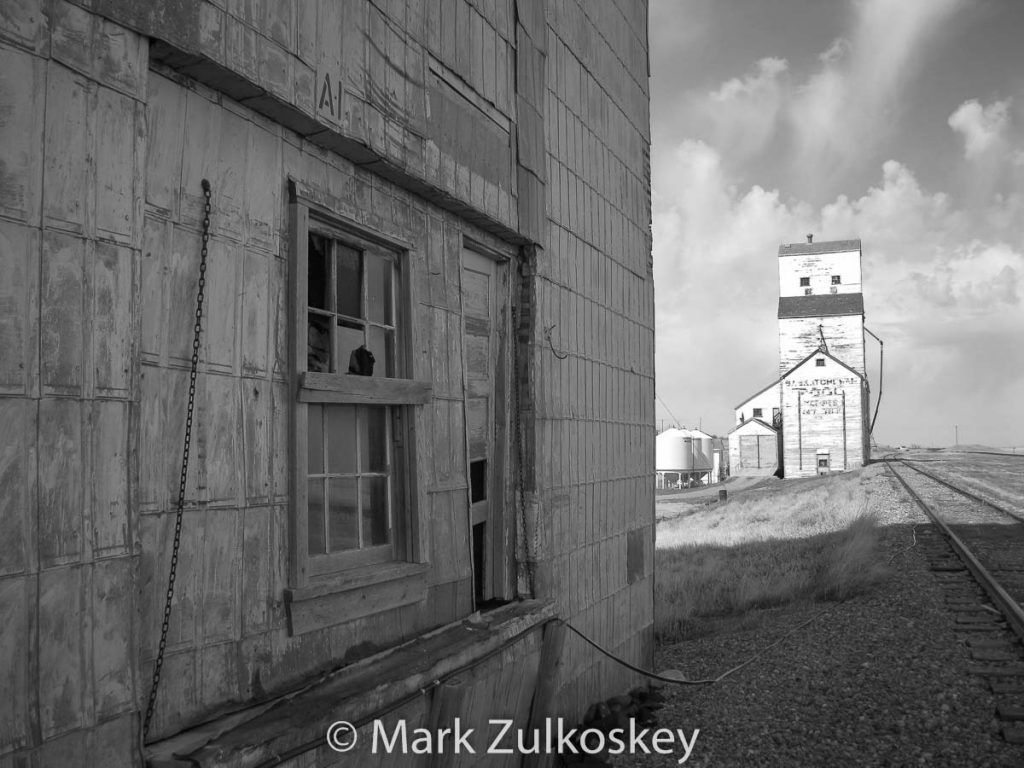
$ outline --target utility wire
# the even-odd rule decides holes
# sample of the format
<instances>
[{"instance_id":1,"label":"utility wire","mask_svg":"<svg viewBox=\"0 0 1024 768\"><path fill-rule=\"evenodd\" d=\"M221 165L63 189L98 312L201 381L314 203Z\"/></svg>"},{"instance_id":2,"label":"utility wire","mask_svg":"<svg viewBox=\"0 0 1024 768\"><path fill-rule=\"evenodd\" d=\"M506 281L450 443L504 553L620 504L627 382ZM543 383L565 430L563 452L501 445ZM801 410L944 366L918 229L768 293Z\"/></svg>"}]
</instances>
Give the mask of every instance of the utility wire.
<instances>
[{"instance_id":1,"label":"utility wire","mask_svg":"<svg viewBox=\"0 0 1024 768\"><path fill-rule=\"evenodd\" d=\"M663 399L656 393L656 398L662 405L669 415L673 420L677 427L681 426L681 422L679 420L667 405Z\"/></svg>"},{"instance_id":2,"label":"utility wire","mask_svg":"<svg viewBox=\"0 0 1024 768\"><path fill-rule=\"evenodd\" d=\"M578 636L601 653L617 663L643 676L660 682L686 686L715 684L750 664L796 632L828 613L832 609L825 609L786 632L783 636L744 661L713 678L691 680L654 673L643 669L628 662L603 647L563 619L556 619Z\"/></svg>"}]
</instances>

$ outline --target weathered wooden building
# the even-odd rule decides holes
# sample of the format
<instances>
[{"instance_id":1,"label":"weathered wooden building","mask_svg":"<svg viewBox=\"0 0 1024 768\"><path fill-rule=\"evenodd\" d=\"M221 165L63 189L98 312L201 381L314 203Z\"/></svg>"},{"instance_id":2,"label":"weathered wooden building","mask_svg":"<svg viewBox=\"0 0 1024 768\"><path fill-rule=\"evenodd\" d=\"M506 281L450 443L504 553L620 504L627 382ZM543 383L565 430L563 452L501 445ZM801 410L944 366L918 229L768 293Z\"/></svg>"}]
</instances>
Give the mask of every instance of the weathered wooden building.
<instances>
[{"instance_id":1,"label":"weathered wooden building","mask_svg":"<svg viewBox=\"0 0 1024 768\"><path fill-rule=\"evenodd\" d=\"M754 476L767 476L775 474L780 469L781 438L781 427L776 427L758 417L744 420L729 432L729 455L730 473L735 476L745 477Z\"/></svg>"},{"instance_id":2,"label":"weathered wooden building","mask_svg":"<svg viewBox=\"0 0 1024 768\"><path fill-rule=\"evenodd\" d=\"M469 725L494 717L580 716L587 703L630 687L636 678L552 621L558 616L629 662L648 665L653 649L653 334L646 3L621 0L389 0L245 1L0 0L0 524L0 765L271 765L333 765L341 756L324 745L329 723L406 719L411 726L461 715ZM180 542L175 551L176 505L189 400L196 292L205 291ZM176 573L159 689L144 746L140 737L158 651L172 558ZM362 740L346 765L388 763Z\"/></svg>"},{"instance_id":3,"label":"weathered wooden building","mask_svg":"<svg viewBox=\"0 0 1024 768\"><path fill-rule=\"evenodd\" d=\"M762 427L741 427L747 419L758 418L776 434L779 462L786 477L798 477L862 467L869 457L868 386L865 367L864 304L861 289L861 240L849 240L814 243L809 235L808 242L779 246L780 298L778 308L780 364L780 379L736 407L736 426L730 434L730 455L741 462L733 471L742 474L747 466L755 473L761 473L761 442L772 438ZM743 458L744 445L758 448L757 457Z\"/></svg>"}]
</instances>

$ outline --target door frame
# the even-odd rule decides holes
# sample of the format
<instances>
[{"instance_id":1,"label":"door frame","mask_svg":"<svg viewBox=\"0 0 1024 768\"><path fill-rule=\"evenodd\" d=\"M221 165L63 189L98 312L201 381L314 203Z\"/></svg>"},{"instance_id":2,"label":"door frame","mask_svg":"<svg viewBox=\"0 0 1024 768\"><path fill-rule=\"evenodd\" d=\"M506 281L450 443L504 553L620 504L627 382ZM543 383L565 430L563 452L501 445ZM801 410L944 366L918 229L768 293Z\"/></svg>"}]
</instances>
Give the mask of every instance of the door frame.
<instances>
[{"instance_id":1,"label":"door frame","mask_svg":"<svg viewBox=\"0 0 1024 768\"><path fill-rule=\"evenodd\" d=\"M462 279L468 261L485 260L493 267L494 285L493 337L495 342L493 365L494 376L491 393L491 455L488 460L487 491L491 506L485 530L484 549L484 583L481 590L483 600L510 601L516 596L515 553L515 537L514 436L512 432L512 410L515 406L513 394L512 344L516 343L512 326L513 274L514 262L510 255L488 248L469 238L464 238L460 252L460 324L462 361L466 488L469 555L475 558L470 466L468 407L468 369L466 363L466 316L463 308ZM475 566L472 570L474 602L476 602Z\"/></svg>"}]
</instances>

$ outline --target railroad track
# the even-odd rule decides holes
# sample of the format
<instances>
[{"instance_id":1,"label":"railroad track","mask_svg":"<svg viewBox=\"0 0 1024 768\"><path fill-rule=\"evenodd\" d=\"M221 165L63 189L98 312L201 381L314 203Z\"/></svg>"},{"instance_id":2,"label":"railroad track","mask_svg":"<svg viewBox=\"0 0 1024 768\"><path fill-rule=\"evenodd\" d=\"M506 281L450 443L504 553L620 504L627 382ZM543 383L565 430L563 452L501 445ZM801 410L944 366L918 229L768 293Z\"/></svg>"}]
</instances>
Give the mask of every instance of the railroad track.
<instances>
[{"instance_id":1,"label":"railroad track","mask_svg":"<svg viewBox=\"0 0 1024 768\"><path fill-rule=\"evenodd\" d=\"M916 539L927 555L932 569L945 588L946 604L954 614L956 629L970 649L972 660L968 670L987 679L995 696L1005 738L1016 743L1024 742L1024 608L1024 515L961 487L954 481L912 461L886 457L887 467L934 524L919 529Z\"/></svg>"}]
</instances>

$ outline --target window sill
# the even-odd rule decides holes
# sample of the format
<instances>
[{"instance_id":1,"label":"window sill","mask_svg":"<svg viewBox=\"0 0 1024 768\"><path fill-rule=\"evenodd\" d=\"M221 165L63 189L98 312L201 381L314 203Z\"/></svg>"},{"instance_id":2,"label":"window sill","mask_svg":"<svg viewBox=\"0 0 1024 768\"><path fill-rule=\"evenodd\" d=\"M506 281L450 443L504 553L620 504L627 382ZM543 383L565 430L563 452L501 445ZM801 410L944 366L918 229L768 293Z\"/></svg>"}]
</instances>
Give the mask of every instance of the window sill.
<instances>
[{"instance_id":1,"label":"window sill","mask_svg":"<svg viewBox=\"0 0 1024 768\"><path fill-rule=\"evenodd\" d=\"M319 578L305 587L286 589L284 594L288 619L289 634L293 636L358 619L381 611L422 601L427 596L427 581L422 577L431 569L428 563L395 562L386 564L361 567Z\"/></svg>"},{"instance_id":2,"label":"window sill","mask_svg":"<svg viewBox=\"0 0 1024 768\"><path fill-rule=\"evenodd\" d=\"M432 389L430 382L406 379L360 376L348 374L305 372L300 375L298 401L309 403L358 403L388 405L420 405L430 402Z\"/></svg>"}]
</instances>

